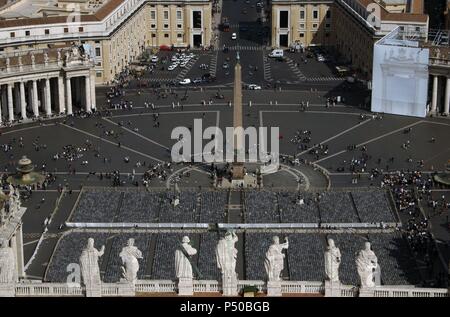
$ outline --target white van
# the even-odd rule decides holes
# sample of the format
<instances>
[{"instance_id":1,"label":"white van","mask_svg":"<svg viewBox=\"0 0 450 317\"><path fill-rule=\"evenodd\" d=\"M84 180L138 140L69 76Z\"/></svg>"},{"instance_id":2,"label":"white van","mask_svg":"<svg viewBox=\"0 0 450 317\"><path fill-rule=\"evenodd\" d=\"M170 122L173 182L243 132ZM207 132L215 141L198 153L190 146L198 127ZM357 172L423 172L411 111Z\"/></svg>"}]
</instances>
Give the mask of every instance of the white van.
<instances>
[{"instance_id":1,"label":"white van","mask_svg":"<svg viewBox=\"0 0 450 317\"><path fill-rule=\"evenodd\" d=\"M279 57L283 57L284 55L284 51L281 49L275 49L267 56L275 58Z\"/></svg>"}]
</instances>

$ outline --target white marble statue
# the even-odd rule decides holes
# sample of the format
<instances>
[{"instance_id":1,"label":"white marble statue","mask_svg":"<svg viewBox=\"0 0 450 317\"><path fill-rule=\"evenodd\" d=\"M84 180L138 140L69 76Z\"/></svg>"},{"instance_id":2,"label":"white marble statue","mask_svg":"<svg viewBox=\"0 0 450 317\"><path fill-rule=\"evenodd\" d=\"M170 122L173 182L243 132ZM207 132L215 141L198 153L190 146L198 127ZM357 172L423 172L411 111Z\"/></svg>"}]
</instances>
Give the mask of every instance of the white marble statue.
<instances>
[{"instance_id":1,"label":"white marble statue","mask_svg":"<svg viewBox=\"0 0 450 317\"><path fill-rule=\"evenodd\" d=\"M192 266L188 258L196 254L197 254L197 250L190 245L190 241L189 237L185 236L182 239L182 243L180 248L175 251L175 265L176 277L180 279L183 278L188 278L193 279L193 273Z\"/></svg>"},{"instance_id":2,"label":"white marble statue","mask_svg":"<svg viewBox=\"0 0 450 317\"><path fill-rule=\"evenodd\" d=\"M94 238L89 238L87 243L87 247L82 251L80 258L80 263L82 276L84 284L96 284L101 285L101 280L100 273L98 261L99 259L104 253L105 246L103 245L100 251L96 250L94 246Z\"/></svg>"},{"instance_id":3,"label":"white marble statue","mask_svg":"<svg viewBox=\"0 0 450 317\"><path fill-rule=\"evenodd\" d=\"M238 240L238 238L234 231L232 232L228 231L224 237L220 239L216 248L216 256L218 268L221 270L221 273L227 276L234 277L236 276L235 267L236 269L236 260L238 251L235 247L235 244Z\"/></svg>"},{"instance_id":4,"label":"white marble statue","mask_svg":"<svg viewBox=\"0 0 450 317\"><path fill-rule=\"evenodd\" d=\"M8 56L6 59L6 69L9 70L10 68L10 59Z\"/></svg>"},{"instance_id":5,"label":"white marble statue","mask_svg":"<svg viewBox=\"0 0 450 317\"><path fill-rule=\"evenodd\" d=\"M31 54L31 63L34 68L35 62L35 58L34 54Z\"/></svg>"},{"instance_id":6,"label":"white marble statue","mask_svg":"<svg viewBox=\"0 0 450 317\"><path fill-rule=\"evenodd\" d=\"M281 273L284 267L284 262L285 254L281 253L283 249L287 249L289 245L287 236L285 239L285 243L280 244L278 235L273 237L273 242L266 253L265 258L264 265L266 272L269 281L279 281Z\"/></svg>"},{"instance_id":7,"label":"white marble statue","mask_svg":"<svg viewBox=\"0 0 450 317\"><path fill-rule=\"evenodd\" d=\"M48 65L49 59L47 51L46 53L45 51L43 55L44 57L44 64L47 65Z\"/></svg>"},{"instance_id":8,"label":"white marble statue","mask_svg":"<svg viewBox=\"0 0 450 317\"><path fill-rule=\"evenodd\" d=\"M378 260L375 254L371 249L371 245L370 242L365 242L365 248L358 253L356 260L357 270L360 277L361 283L361 287L375 287L375 278L374 274L377 269L378 265Z\"/></svg>"},{"instance_id":9,"label":"white marble statue","mask_svg":"<svg viewBox=\"0 0 450 317\"><path fill-rule=\"evenodd\" d=\"M5 239L0 239L0 283L13 283L17 281L17 275L15 259L14 252L12 248L8 246L8 241Z\"/></svg>"},{"instance_id":10,"label":"white marble statue","mask_svg":"<svg viewBox=\"0 0 450 317\"><path fill-rule=\"evenodd\" d=\"M137 273L139 269L139 264L138 259L143 259L142 253L134 244L134 239L130 238L128 241L127 246L123 248L119 255L122 259L122 263L126 266L122 266L122 272L123 276L127 281L131 283L135 283L137 279Z\"/></svg>"},{"instance_id":11,"label":"white marble statue","mask_svg":"<svg viewBox=\"0 0 450 317\"><path fill-rule=\"evenodd\" d=\"M76 46L72 46L72 53L71 51L72 58L76 59L78 58L80 54L79 53L79 48Z\"/></svg>"},{"instance_id":12,"label":"white marble statue","mask_svg":"<svg viewBox=\"0 0 450 317\"><path fill-rule=\"evenodd\" d=\"M325 272L328 279L332 282L339 282L339 268L341 261L341 257L340 248L336 247L333 239L328 239L328 246L326 251L325 252Z\"/></svg>"}]
</instances>

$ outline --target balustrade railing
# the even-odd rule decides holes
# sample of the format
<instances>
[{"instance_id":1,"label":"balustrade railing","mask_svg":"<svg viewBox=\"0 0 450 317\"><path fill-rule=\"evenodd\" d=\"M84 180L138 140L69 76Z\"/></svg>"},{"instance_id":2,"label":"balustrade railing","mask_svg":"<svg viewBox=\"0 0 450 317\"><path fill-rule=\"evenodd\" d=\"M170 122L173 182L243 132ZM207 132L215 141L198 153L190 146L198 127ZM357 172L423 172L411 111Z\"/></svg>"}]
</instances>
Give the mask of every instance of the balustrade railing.
<instances>
[{"instance_id":1,"label":"balustrade railing","mask_svg":"<svg viewBox=\"0 0 450 317\"><path fill-rule=\"evenodd\" d=\"M44 297L81 296L85 296L84 287L77 284L28 282L16 283L14 290L15 296L22 297ZM449 297L449 293L447 289L441 288L417 288L413 286L378 286L371 289L364 290L365 296L374 297ZM303 293L316 294L325 294L325 285L323 282L307 281L281 281L281 290L283 294L299 294ZM158 293L175 293L177 288L175 281L169 280L140 280L135 284L135 292ZM134 291L129 289L127 284L119 283L102 283L101 295L105 297L126 296L132 296ZM211 280L193 280L193 287L194 293L217 292L221 292L221 285L219 281ZM257 288L258 292L264 292L266 289L266 282L261 280L238 280L238 289L241 291L244 287L253 286ZM359 295L359 288L351 285L341 285L337 296L344 297L355 297Z\"/></svg>"},{"instance_id":2,"label":"balustrade railing","mask_svg":"<svg viewBox=\"0 0 450 317\"><path fill-rule=\"evenodd\" d=\"M168 280L138 280L135 286L136 292L146 292L150 293L167 292L175 292L176 290L176 284L174 281Z\"/></svg>"},{"instance_id":3,"label":"balustrade railing","mask_svg":"<svg viewBox=\"0 0 450 317\"><path fill-rule=\"evenodd\" d=\"M79 286L73 286L68 284L46 283L18 283L15 287L15 296L42 296L46 297L55 296L83 296L83 287Z\"/></svg>"},{"instance_id":4,"label":"balustrade railing","mask_svg":"<svg viewBox=\"0 0 450 317\"><path fill-rule=\"evenodd\" d=\"M218 281L210 280L197 280L199 281L194 281L193 284L194 293L197 292L218 292L222 289L221 288Z\"/></svg>"},{"instance_id":5,"label":"balustrade railing","mask_svg":"<svg viewBox=\"0 0 450 317\"><path fill-rule=\"evenodd\" d=\"M429 288L402 287L398 287L398 288L390 286L379 286L373 289L373 297L449 297L448 291L447 289Z\"/></svg>"}]
</instances>

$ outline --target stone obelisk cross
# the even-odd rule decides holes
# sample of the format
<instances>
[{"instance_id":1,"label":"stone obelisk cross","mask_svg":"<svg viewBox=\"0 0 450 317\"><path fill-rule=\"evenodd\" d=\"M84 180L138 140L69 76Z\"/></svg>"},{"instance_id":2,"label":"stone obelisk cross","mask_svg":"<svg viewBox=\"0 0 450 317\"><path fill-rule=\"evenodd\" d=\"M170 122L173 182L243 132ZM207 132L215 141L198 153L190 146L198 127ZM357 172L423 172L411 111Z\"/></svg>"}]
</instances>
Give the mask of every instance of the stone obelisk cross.
<instances>
[{"instance_id":1,"label":"stone obelisk cross","mask_svg":"<svg viewBox=\"0 0 450 317\"><path fill-rule=\"evenodd\" d=\"M234 160L232 166L232 183L238 185L243 184L244 174L244 166L242 160L238 160L239 156L245 157L245 154L243 146L244 142L243 126L242 103L242 83L241 68L240 61L239 52L237 52L235 69L234 86L233 109L233 116L234 138L233 142L234 146Z\"/></svg>"}]
</instances>

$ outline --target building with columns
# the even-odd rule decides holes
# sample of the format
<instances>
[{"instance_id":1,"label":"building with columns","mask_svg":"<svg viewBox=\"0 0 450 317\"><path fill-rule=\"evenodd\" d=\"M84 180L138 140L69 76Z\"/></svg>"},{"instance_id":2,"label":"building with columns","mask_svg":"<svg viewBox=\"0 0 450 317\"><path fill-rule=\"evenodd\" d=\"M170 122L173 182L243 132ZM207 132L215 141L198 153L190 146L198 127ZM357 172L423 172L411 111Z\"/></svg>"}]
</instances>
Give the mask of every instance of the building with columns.
<instances>
[{"instance_id":1,"label":"building with columns","mask_svg":"<svg viewBox=\"0 0 450 317\"><path fill-rule=\"evenodd\" d=\"M95 68L94 77L97 84L107 83L112 81L128 64L136 59L148 47L158 47L162 45L181 47L202 47L210 45L212 31L211 27L212 5L212 0L50 0L44 4L36 0L17 0L0 8L0 56L5 53L14 53L28 50L56 48L75 42L91 46L95 61Z\"/></svg>"},{"instance_id":2,"label":"building with columns","mask_svg":"<svg viewBox=\"0 0 450 317\"><path fill-rule=\"evenodd\" d=\"M431 114L439 114L450 115L450 48L447 37L447 41L446 43L440 42L435 42L435 44L430 47L429 71L430 79L430 100L429 109ZM446 31L448 37L449 32Z\"/></svg>"},{"instance_id":3,"label":"building with columns","mask_svg":"<svg viewBox=\"0 0 450 317\"><path fill-rule=\"evenodd\" d=\"M50 117L58 115L70 115L79 110L90 112L96 108L95 95L95 80L94 61L78 47L74 46L59 49L39 50L28 51L5 54L0 58L0 123L23 121L41 117Z\"/></svg>"}]
</instances>

